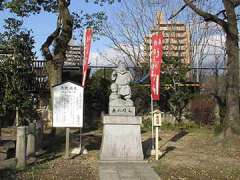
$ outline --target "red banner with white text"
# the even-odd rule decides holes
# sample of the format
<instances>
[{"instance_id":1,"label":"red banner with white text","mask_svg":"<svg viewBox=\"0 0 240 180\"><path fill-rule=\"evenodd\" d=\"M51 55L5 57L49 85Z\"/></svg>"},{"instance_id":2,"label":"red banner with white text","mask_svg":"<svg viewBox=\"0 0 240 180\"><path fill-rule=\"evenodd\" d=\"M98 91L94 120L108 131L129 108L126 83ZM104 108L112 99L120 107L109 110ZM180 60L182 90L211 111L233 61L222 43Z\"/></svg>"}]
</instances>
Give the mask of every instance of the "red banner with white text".
<instances>
[{"instance_id":1,"label":"red banner with white text","mask_svg":"<svg viewBox=\"0 0 240 180\"><path fill-rule=\"evenodd\" d=\"M160 77L162 60L163 50L163 37L162 33L160 34L153 34L151 37L151 45L150 64L150 72L151 90L151 96L153 100L159 100L160 98Z\"/></svg>"},{"instance_id":2,"label":"red banner with white text","mask_svg":"<svg viewBox=\"0 0 240 180\"><path fill-rule=\"evenodd\" d=\"M85 86L85 84L87 73L89 63L90 51L92 38L93 30L92 28L87 28L85 32L84 47L84 53L83 68L83 73L82 86Z\"/></svg>"}]
</instances>

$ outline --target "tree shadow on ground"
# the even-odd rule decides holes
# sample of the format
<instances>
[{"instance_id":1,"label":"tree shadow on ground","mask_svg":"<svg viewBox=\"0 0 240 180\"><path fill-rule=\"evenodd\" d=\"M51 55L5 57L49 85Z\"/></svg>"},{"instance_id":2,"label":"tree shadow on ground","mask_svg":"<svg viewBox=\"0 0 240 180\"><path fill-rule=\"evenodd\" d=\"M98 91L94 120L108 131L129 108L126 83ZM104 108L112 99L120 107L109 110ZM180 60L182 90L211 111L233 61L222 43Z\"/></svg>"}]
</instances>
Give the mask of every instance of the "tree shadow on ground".
<instances>
[{"instance_id":1,"label":"tree shadow on ground","mask_svg":"<svg viewBox=\"0 0 240 180\"><path fill-rule=\"evenodd\" d=\"M160 147L160 149L167 145L169 142L176 142L180 140L182 138L188 134L188 132L186 130L182 129L181 128L180 132L175 135L171 138L164 144ZM170 152L176 149L176 147L174 146L168 146L163 150L163 154L160 156L160 160L162 158Z\"/></svg>"},{"instance_id":2,"label":"tree shadow on ground","mask_svg":"<svg viewBox=\"0 0 240 180\"><path fill-rule=\"evenodd\" d=\"M0 172L0 179L4 179L3 180L5 179L10 180L16 180L16 170L12 169L1 169Z\"/></svg>"},{"instance_id":3,"label":"tree shadow on ground","mask_svg":"<svg viewBox=\"0 0 240 180\"><path fill-rule=\"evenodd\" d=\"M65 133L63 132L61 133L54 135L56 136L49 135L45 137L44 150L46 150L46 152L42 155L37 158L42 162L40 163L42 163L53 160L60 157L65 148ZM83 134L82 137L82 147L87 149L88 151L95 150L99 150L101 146L101 144L102 136L98 135L90 134ZM78 147L79 147L80 138L79 131L74 131L76 132L70 133L70 150L71 152L71 148Z\"/></svg>"},{"instance_id":4,"label":"tree shadow on ground","mask_svg":"<svg viewBox=\"0 0 240 180\"><path fill-rule=\"evenodd\" d=\"M142 142L143 153L144 155L144 159L148 159L150 156L149 152L152 146L152 138L148 138L148 139Z\"/></svg>"},{"instance_id":5,"label":"tree shadow on ground","mask_svg":"<svg viewBox=\"0 0 240 180\"><path fill-rule=\"evenodd\" d=\"M147 140L143 141L142 145L143 149L144 157L146 159L148 159L151 155L150 151L152 146L152 142L155 142L154 138L152 141L152 138L148 138ZM161 149L165 146L170 142L176 142L180 140L182 138L188 134L189 133L185 130L181 129L181 131L179 132L164 143L160 148ZM163 151L163 153L160 158L163 158L166 154L175 149L177 148L174 146L167 146ZM163 140L160 138L159 136L159 140Z\"/></svg>"},{"instance_id":6,"label":"tree shadow on ground","mask_svg":"<svg viewBox=\"0 0 240 180\"><path fill-rule=\"evenodd\" d=\"M100 150L101 145L102 137L101 135L87 134L86 135L82 135L82 147L87 149L88 151L95 150ZM77 138L76 136L73 140L72 138L72 146L76 147L79 146L80 139L79 137L79 133Z\"/></svg>"},{"instance_id":7,"label":"tree shadow on ground","mask_svg":"<svg viewBox=\"0 0 240 180\"><path fill-rule=\"evenodd\" d=\"M94 135L89 135L85 137L84 140L85 143L84 144L87 150L100 150L102 140L102 136Z\"/></svg>"},{"instance_id":8,"label":"tree shadow on ground","mask_svg":"<svg viewBox=\"0 0 240 180\"><path fill-rule=\"evenodd\" d=\"M174 146L167 146L163 153L162 154L159 159L163 158L163 157L171 151L175 150L177 148Z\"/></svg>"},{"instance_id":9,"label":"tree shadow on ground","mask_svg":"<svg viewBox=\"0 0 240 180\"><path fill-rule=\"evenodd\" d=\"M181 131L171 138L169 141L173 142L177 142L177 141L187 135L189 133L185 130L181 129Z\"/></svg>"},{"instance_id":10,"label":"tree shadow on ground","mask_svg":"<svg viewBox=\"0 0 240 180\"><path fill-rule=\"evenodd\" d=\"M44 139L43 137L43 141L42 148L43 152L36 156L37 159L35 163L31 164L33 165L38 164L43 164L50 161L54 160L60 157L61 156L60 152L61 153L65 146L65 135L64 133L58 134L54 134L56 135L50 134L45 134Z\"/></svg>"}]
</instances>

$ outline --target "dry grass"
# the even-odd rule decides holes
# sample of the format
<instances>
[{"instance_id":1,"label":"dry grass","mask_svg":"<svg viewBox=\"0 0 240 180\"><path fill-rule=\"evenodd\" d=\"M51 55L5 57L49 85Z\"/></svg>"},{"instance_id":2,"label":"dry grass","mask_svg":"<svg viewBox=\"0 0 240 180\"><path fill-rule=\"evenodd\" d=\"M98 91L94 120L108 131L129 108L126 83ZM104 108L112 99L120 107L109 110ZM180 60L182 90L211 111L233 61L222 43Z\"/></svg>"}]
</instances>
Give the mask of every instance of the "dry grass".
<instances>
[{"instance_id":1,"label":"dry grass","mask_svg":"<svg viewBox=\"0 0 240 180\"><path fill-rule=\"evenodd\" d=\"M236 180L240 179L240 141L236 139L228 142L225 142L221 140L212 133L212 131L204 129L200 129L186 134L178 139L175 137L176 142L169 140L174 136L179 133L175 131L166 131L161 133L161 137L160 144L161 150L167 152L157 161L153 162L155 169L160 175L164 179L178 179L193 180L197 179L201 180L214 179L229 179Z\"/></svg>"},{"instance_id":2,"label":"dry grass","mask_svg":"<svg viewBox=\"0 0 240 180\"><path fill-rule=\"evenodd\" d=\"M221 140L213 134L213 132L207 129L195 129L190 131L182 131L172 130L160 131L160 148L164 153L159 161L155 161L153 157L148 157L148 159L163 180L177 180L181 179L188 180L206 180L210 179L225 180L225 179L240 180L240 140L236 139L226 142ZM50 143L51 147L51 151L41 158L36 164L29 167L26 170L18 172L9 172L8 177L12 177L14 179L19 179L28 180L32 179L37 180L54 180L69 179L73 180L77 179L88 180L93 180L98 179L98 157L100 146L101 137L99 132L92 132L92 133L85 135L84 141L89 151L89 155L78 156L73 159L67 160L63 159L64 151L64 138L62 142L58 140L59 144L51 140ZM152 133L148 131L143 134L143 139L148 140L146 144L149 148L149 138ZM10 178L2 178L5 179L12 179Z\"/></svg>"}]
</instances>

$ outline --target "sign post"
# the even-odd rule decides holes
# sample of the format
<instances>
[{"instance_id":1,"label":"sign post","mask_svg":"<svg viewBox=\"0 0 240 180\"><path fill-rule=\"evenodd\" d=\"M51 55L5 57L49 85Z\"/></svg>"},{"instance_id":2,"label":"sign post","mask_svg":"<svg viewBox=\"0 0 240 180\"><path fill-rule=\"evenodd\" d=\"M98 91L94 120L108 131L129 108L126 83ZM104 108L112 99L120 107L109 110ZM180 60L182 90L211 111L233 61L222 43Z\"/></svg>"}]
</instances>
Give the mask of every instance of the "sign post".
<instances>
[{"instance_id":1,"label":"sign post","mask_svg":"<svg viewBox=\"0 0 240 180\"><path fill-rule=\"evenodd\" d=\"M159 101L160 97L160 76L162 60L163 50L163 36L160 32L160 34L153 34L151 37L150 57L150 71L151 91L151 100L152 128L152 152L154 152L154 118L153 105L154 101ZM158 158L158 125L156 128L155 146L155 150L156 158Z\"/></svg>"},{"instance_id":2,"label":"sign post","mask_svg":"<svg viewBox=\"0 0 240 180\"><path fill-rule=\"evenodd\" d=\"M70 133L70 128L66 128L66 138L65 151L65 159L69 159L70 158L69 151L69 143L70 137L69 139Z\"/></svg>"},{"instance_id":3,"label":"sign post","mask_svg":"<svg viewBox=\"0 0 240 180\"><path fill-rule=\"evenodd\" d=\"M159 137L159 128L162 124L161 113L159 110L155 110L153 113L154 114L153 117L153 124L155 128L155 159L158 160L159 150L159 145L158 141Z\"/></svg>"},{"instance_id":4,"label":"sign post","mask_svg":"<svg viewBox=\"0 0 240 180\"><path fill-rule=\"evenodd\" d=\"M83 126L83 87L71 82L65 82L65 83L55 86L53 86L53 127L65 127L66 129L66 149L65 158L69 158L69 143L70 127L79 127L79 128Z\"/></svg>"}]
</instances>

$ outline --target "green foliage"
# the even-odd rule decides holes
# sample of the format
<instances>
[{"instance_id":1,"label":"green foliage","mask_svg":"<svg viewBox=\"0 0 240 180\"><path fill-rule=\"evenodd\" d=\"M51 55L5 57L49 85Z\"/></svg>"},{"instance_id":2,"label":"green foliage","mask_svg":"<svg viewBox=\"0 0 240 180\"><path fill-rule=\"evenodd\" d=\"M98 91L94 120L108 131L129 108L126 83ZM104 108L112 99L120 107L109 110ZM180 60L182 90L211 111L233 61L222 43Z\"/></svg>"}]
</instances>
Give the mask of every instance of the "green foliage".
<instances>
[{"instance_id":1,"label":"green foliage","mask_svg":"<svg viewBox=\"0 0 240 180\"><path fill-rule=\"evenodd\" d=\"M56 12L57 10L57 0L46 1L40 0L16 0L8 1L4 0L1 6L7 9L10 9L10 11L18 15L19 16L28 16L32 13L34 14L39 13L42 11L52 12Z\"/></svg>"},{"instance_id":2,"label":"green foliage","mask_svg":"<svg viewBox=\"0 0 240 180\"><path fill-rule=\"evenodd\" d=\"M104 3L107 3L112 4L117 1L117 2L121 2L121 0L91 0L96 4L100 4L98 5L103 6ZM89 2L89 0L84 0L87 2Z\"/></svg>"},{"instance_id":3,"label":"green foliage","mask_svg":"<svg viewBox=\"0 0 240 180\"><path fill-rule=\"evenodd\" d=\"M109 89L111 82L110 78L111 76L111 71L113 70L106 70L100 69L102 70L98 70L94 73L89 81L85 90L85 107L84 111L85 119L85 127L93 128L94 127L98 126L99 122L100 122L98 118L101 116L102 111L106 113L107 113L108 109L108 101L110 93L110 89Z\"/></svg>"},{"instance_id":4,"label":"green foliage","mask_svg":"<svg viewBox=\"0 0 240 180\"><path fill-rule=\"evenodd\" d=\"M107 19L107 17L103 11L98 12L90 14L89 13L85 13L83 11L77 12L79 13L74 12L72 13L73 19L73 30L75 30L77 31L77 35L75 36L83 38L84 30L87 27L92 27L94 32L93 31L94 37L92 38L97 39L98 39L97 35L101 34L102 29L103 25L103 24Z\"/></svg>"},{"instance_id":5,"label":"green foliage","mask_svg":"<svg viewBox=\"0 0 240 180\"><path fill-rule=\"evenodd\" d=\"M131 84L132 94L132 99L134 100L134 104L136 108L136 114L141 115L142 115L150 111L151 96L150 95L150 87L145 85L139 84Z\"/></svg>"},{"instance_id":6,"label":"green foliage","mask_svg":"<svg viewBox=\"0 0 240 180\"><path fill-rule=\"evenodd\" d=\"M33 104L31 94L27 93L26 89L34 76L31 67L32 60L34 59L35 54L32 52L34 41L30 31L25 30L21 29L22 21L11 18L5 20L4 31L3 33L0 33L0 42L1 48L3 52L1 56L0 67L0 80L1 84L0 89L0 102L2 106L6 107L5 111L8 112L14 111L16 107L20 107L20 115L32 108Z\"/></svg>"},{"instance_id":7,"label":"green foliage","mask_svg":"<svg viewBox=\"0 0 240 180\"><path fill-rule=\"evenodd\" d=\"M158 105L160 106L161 111L168 112L170 111L173 116L175 116L176 120L181 123L183 116L187 116L184 113L184 112L189 102L193 95L193 91L192 90L188 85L187 83L188 79L188 72L190 71L190 67L187 63L182 63L179 59L175 58L171 58L163 57L163 62L161 67L160 86L160 101L158 101ZM150 107L150 100L144 96L141 95L139 96L144 102L146 98L147 99L148 105L146 103L146 107L142 107L143 109L147 107ZM145 86L144 90L150 99L150 89ZM148 67L142 67L145 69L149 69L149 65ZM140 92L137 93L140 94Z\"/></svg>"},{"instance_id":8,"label":"green foliage","mask_svg":"<svg viewBox=\"0 0 240 180\"><path fill-rule=\"evenodd\" d=\"M187 86L187 73L189 72L190 68L188 64L182 63L179 59L173 58L168 58L164 57L163 60L162 69L163 73L161 76L161 95L162 101L161 99L160 103L164 101L168 103L162 103L163 108L160 109L170 110L171 114L174 115L177 121L180 122L182 121L183 114L186 107L189 101L193 94L191 89Z\"/></svg>"}]
</instances>

